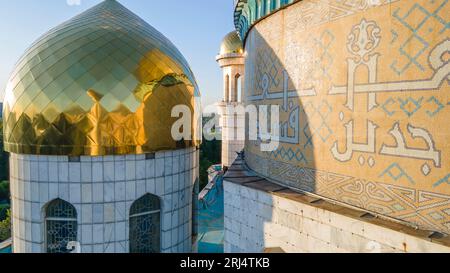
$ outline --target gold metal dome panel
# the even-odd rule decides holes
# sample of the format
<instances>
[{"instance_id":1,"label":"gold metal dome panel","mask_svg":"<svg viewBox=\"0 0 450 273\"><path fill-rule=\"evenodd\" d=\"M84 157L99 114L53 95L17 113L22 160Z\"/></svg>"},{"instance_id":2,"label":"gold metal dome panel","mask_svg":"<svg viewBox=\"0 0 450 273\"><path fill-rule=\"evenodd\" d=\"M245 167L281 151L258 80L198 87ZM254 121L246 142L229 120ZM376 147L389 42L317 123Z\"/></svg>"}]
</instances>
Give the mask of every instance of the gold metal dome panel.
<instances>
[{"instance_id":1,"label":"gold metal dome panel","mask_svg":"<svg viewBox=\"0 0 450 273\"><path fill-rule=\"evenodd\" d=\"M243 53L243 48L242 43L237 32L233 31L231 32L225 36L221 44L220 50L220 54L218 55L233 54L231 53L239 54Z\"/></svg>"},{"instance_id":2,"label":"gold metal dome panel","mask_svg":"<svg viewBox=\"0 0 450 273\"><path fill-rule=\"evenodd\" d=\"M148 24L114 0L107 0L53 29L44 35L33 44L19 61L7 85L4 106L4 125L5 147L7 151L20 154L65 155L86 155L95 156L102 155L139 154L199 145L199 131L196 116L198 112L200 95L193 75L185 59L170 41ZM171 117L172 107L183 104L189 107L193 113L191 123L193 135L192 141L175 141L171 135L171 128L176 119Z\"/></svg>"}]
</instances>

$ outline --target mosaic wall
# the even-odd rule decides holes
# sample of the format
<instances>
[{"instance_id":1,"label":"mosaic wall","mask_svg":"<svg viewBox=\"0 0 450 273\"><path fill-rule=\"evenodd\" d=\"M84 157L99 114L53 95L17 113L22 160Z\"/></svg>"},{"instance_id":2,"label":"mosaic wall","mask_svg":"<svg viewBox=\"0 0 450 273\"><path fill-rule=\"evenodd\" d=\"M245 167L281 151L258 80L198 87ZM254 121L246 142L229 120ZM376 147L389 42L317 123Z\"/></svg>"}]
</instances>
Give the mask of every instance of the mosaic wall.
<instances>
[{"instance_id":1,"label":"mosaic wall","mask_svg":"<svg viewBox=\"0 0 450 273\"><path fill-rule=\"evenodd\" d=\"M423 228L450 233L450 147L448 143L450 108L450 38L450 4L448 0L348 0L304 0L276 13L256 24L246 38L246 49L248 56L246 62L246 104L279 104L281 108L281 144L275 152L261 152L259 141L246 142L246 158L248 165L256 171L290 186L309 191L369 210L413 223Z\"/></svg>"}]
</instances>

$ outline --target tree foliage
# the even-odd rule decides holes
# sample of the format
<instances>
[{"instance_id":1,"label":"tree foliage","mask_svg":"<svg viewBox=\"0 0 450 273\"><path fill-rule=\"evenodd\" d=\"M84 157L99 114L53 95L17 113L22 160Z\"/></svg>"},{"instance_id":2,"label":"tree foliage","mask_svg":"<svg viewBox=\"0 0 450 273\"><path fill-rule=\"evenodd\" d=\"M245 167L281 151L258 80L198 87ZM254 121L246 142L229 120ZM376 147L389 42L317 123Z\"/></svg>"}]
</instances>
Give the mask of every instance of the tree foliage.
<instances>
[{"instance_id":1,"label":"tree foliage","mask_svg":"<svg viewBox=\"0 0 450 273\"><path fill-rule=\"evenodd\" d=\"M0 205L3 201L3 203L9 202L10 197L9 186L9 182L7 181L1 181L0 184Z\"/></svg>"},{"instance_id":2,"label":"tree foliage","mask_svg":"<svg viewBox=\"0 0 450 273\"><path fill-rule=\"evenodd\" d=\"M5 151L4 153L3 138L3 122L1 118L0 120L0 181L7 180L9 177L9 170L8 159L8 155Z\"/></svg>"},{"instance_id":3,"label":"tree foliage","mask_svg":"<svg viewBox=\"0 0 450 273\"><path fill-rule=\"evenodd\" d=\"M8 210L6 219L0 222L0 242L4 241L10 238L11 238L11 215L10 210Z\"/></svg>"},{"instance_id":4,"label":"tree foliage","mask_svg":"<svg viewBox=\"0 0 450 273\"><path fill-rule=\"evenodd\" d=\"M202 144L200 148L200 190L204 188L208 183L208 175L207 171L210 166L221 163L221 150L222 142L218 140L208 141L203 138ZM215 117L213 116L209 117L203 117L203 124L207 123L211 119Z\"/></svg>"},{"instance_id":5,"label":"tree foliage","mask_svg":"<svg viewBox=\"0 0 450 273\"><path fill-rule=\"evenodd\" d=\"M7 180L9 177L8 154L4 152L3 145L3 123L1 118L0 120L0 241L7 240L10 236L10 220L8 220L9 216L9 209L10 193L9 182L3 180ZM6 236L8 238L2 238Z\"/></svg>"},{"instance_id":6,"label":"tree foliage","mask_svg":"<svg viewBox=\"0 0 450 273\"><path fill-rule=\"evenodd\" d=\"M0 221L1 221L5 220L7 216L7 212L10 208L10 205L5 203L6 204L0 204Z\"/></svg>"}]
</instances>

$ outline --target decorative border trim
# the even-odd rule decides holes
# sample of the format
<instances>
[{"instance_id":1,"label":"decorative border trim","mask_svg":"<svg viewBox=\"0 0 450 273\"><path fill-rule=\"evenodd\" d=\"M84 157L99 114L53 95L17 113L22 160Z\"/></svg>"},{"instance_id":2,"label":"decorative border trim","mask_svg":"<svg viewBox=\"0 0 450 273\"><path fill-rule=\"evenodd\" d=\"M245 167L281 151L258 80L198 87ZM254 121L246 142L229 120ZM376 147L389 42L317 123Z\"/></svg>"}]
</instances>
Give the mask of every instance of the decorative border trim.
<instances>
[{"instance_id":1,"label":"decorative border trim","mask_svg":"<svg viewBox=\"0 0 450 273\"><path fill-rule=\"evenodd\" d=\"M234 21L236 29L244 45L247 35L249 31L255 24L263 19L268 16L297 2L302 0L235 0Z\"/></svg>"}]
</instances>

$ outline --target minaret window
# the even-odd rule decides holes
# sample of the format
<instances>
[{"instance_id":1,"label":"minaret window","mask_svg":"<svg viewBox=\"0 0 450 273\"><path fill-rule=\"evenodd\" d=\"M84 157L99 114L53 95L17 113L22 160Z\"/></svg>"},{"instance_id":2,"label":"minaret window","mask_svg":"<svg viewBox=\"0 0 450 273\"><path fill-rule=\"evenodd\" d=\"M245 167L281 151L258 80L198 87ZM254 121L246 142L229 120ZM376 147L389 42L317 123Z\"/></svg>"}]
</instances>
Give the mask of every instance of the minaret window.
<instances>
[{"instance_id":1,"label":"minaret window","mask_svg":"<svg viewBox=\"0 0 450 273\"><path fill-rule=\"evenodd\" d=\"M47 253L69 253L71 250L67 248L68 243L77 241L77 213L75 207L69 203L60 199L58 199L51 202L46 209L46 245Z\"/></svg>"},{"instance_id":2,"label":"minaret window","mask_svg":"<svg viewBox=\"0 0 450 273\"><path fill-rule=\"evenodd\" d=\"M130 211L130 253L158 253L161 251L160 246L161 211L160 206L160 199L154 195L148 194L135 201L132 205Z\"/></svg>"}]
</instances>

